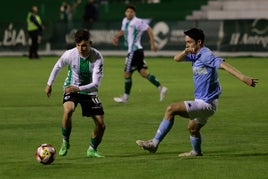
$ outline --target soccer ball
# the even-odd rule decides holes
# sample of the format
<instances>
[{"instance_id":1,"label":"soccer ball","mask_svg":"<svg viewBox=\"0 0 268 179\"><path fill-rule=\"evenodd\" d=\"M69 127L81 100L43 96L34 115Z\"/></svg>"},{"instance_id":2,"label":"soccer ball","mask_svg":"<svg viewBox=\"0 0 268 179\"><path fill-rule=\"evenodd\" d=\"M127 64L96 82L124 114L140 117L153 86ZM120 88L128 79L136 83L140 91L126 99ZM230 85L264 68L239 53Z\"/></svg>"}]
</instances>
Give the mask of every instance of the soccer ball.
<instances>
[{"instance_id":1,"label":"soccer ball","mask_svg":"<svg viewBox=\"0 0 268 179\"><path fill-rule=\"evenodd\" d=\"M50 164L55 160L56 155L56 151L54 147L50 144L42 144L36 149L36 153L35 156L37 161L45 165Z\"/></svg>"}]
</instances>

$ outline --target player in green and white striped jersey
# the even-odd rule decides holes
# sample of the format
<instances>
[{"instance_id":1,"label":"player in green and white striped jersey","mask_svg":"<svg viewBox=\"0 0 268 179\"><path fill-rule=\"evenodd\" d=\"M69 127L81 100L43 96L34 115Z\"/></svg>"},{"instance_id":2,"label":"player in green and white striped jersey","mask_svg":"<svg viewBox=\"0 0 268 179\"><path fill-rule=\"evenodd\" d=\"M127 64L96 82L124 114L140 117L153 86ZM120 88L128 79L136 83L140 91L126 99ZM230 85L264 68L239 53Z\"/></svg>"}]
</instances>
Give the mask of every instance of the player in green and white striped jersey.
<instances>
[{"instance_id":1,"label":"player in green and white striped jersey","mask_svg":"<svg viewBox=\"0 0 268 179\"><path fill-rule=\"evenodd\" d=\"M153 84L159 90L160 96L160 101L163 101L166 95L168 89L160 83L154 75L148 72L148 67L144 58L144 52L143 48L141 44L141 38L143 33L147 30L150 39L151 51L157 51L157 48L155 44L153 32L151 27L141 19L136 16L136 11L135 7L131 5L127 5L125 9L125 17L122 22L121 30L115 35L112 41L113 45L118 45L118 39L122 36L124 36L125 43L124 44L128 49L128 54L126 58L124 73L125 83L125 90L123 96L117 97L114 98L114 101L121 103L127 103L129 97L132 85L132 75L136 69L141 75L141 76L145 78Z\"/></svg>"},{"instance_id":2,"label":"player in green and white striped jersey","mask_svg":"<svg viewBox=\"0 0 268 179\"><path fill-rule=\"evenodd\" d=\"M75 38L76 47L66 51L61 56L56 63L49 77L45 91L48 97L50 97L52 92L52 85L57 75L63 67L68 66L68 73L64 84L63 107L64 111L62 119L62 131L63 141L61 149L59 151L59 156L65 156L70 146L69 140L72 128L72 115L76 108L78 103L80 103L82 110L82 116L90 117L94 120L95 128L91 136L90 144L87 153L87 157L104 157L97 152L97 148L101 142L105 130L104 113L103 107L98 95L98 88L100 85L101 79L103 75L103 56L99 51L91 47L90 34L88 30L82 30L84 29L76 31Z\"/></svg>"}]
</instances>

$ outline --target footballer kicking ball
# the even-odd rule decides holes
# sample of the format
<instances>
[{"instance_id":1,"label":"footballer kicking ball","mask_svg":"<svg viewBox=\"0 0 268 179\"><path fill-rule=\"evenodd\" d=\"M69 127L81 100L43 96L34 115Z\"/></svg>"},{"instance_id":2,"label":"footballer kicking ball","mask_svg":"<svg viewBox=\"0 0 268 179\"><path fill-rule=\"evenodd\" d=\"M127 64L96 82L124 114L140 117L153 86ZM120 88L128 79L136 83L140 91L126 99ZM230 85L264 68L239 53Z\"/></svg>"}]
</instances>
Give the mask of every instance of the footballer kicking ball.
<instances>
[{"instance_id":1,"label":"footballer kicking ball","mask_svg":"<svg viewBox=\"0 0 268 179\"><path fill-rule=\"evenodd\" d=\"M36 155L35 153L36 160L40 163L45 164L43 165L51 164L55 159L56 155L56 151L54 147L50 144L41 144L36 150Z\"/></svg>"}]
</instances>

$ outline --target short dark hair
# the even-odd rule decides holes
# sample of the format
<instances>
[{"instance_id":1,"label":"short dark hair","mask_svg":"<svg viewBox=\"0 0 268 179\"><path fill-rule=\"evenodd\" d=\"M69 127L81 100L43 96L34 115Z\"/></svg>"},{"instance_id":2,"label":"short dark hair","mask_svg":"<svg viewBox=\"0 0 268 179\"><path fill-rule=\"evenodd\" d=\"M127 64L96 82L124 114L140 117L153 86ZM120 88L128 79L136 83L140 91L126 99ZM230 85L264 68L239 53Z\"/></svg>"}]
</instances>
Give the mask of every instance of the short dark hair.
<instances>
[{"instance_id":1,"label":"short dark hair","mask_svg":"<svg viewBox=\"0 0 268 179\"><path fill-rule=\"evenodd\" d=\"M184 34L190 37L196 41L201 40L202 44L204 43L205 37L203 30L196 28L192 28L184 32Z\"/></svg>"},{"instance_id":2,"label":"short dark hair","mask_svg":"<svg viewBox=\"0 0 268 179\"><path fill-rule=\"evenodd\" d=\"M127 6L126 4L125 11L128 9L132 9L135 13L136 11L136 9L134 5L132 5L128 4Z\"/></svg>"},{"instance_id":3,"label":"short dark hair","mask_svg":"<svg viewBox=\"0 0 268 179\"><path fill-rule=\"evenodd\" d=\"M75 34L75 41L76 43L80 43L82 40L86 40L86 41L90 40L90 32L86 29L82 29L78 30Z\"/></svg>"}]
</instances>

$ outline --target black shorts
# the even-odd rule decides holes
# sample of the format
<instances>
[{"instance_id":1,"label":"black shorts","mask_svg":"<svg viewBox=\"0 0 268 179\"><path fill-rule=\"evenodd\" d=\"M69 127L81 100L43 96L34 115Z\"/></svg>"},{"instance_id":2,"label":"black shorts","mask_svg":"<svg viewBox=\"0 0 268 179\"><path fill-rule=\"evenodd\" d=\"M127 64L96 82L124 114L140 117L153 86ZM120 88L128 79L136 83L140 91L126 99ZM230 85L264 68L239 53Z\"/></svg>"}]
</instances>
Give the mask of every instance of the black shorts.
<instances>
[{"instance_id":1,"label":"black shorts","mask_svg":"<svg viewBox=\"0 0 268 179\"><path fill-rule=\"evenodd\" d=\"M85 116L90 117L96 115L104 115L104 112L102 104L98 96L96 95L87 95L76 93L64 93L63 98L63 103L68 102L66 101L71 101L75 103L75 107L77 107L77 104L80 103L82 110L82 116Z\"/></svg>"},{"instance_id":2,"label":"black shorts","mask_svg":"<svg viewBox=\"0 0 268 179\"><path fill-rule=\"evenodd\" d=\"M125 72L132 72L136 70L140 71L142 69L147 69L148 67L145 60L144 59L144 53L143 49L139 49L133 52L128 53L127 58L126 56L125 67Z\"/></svg>"}]
</instances>

